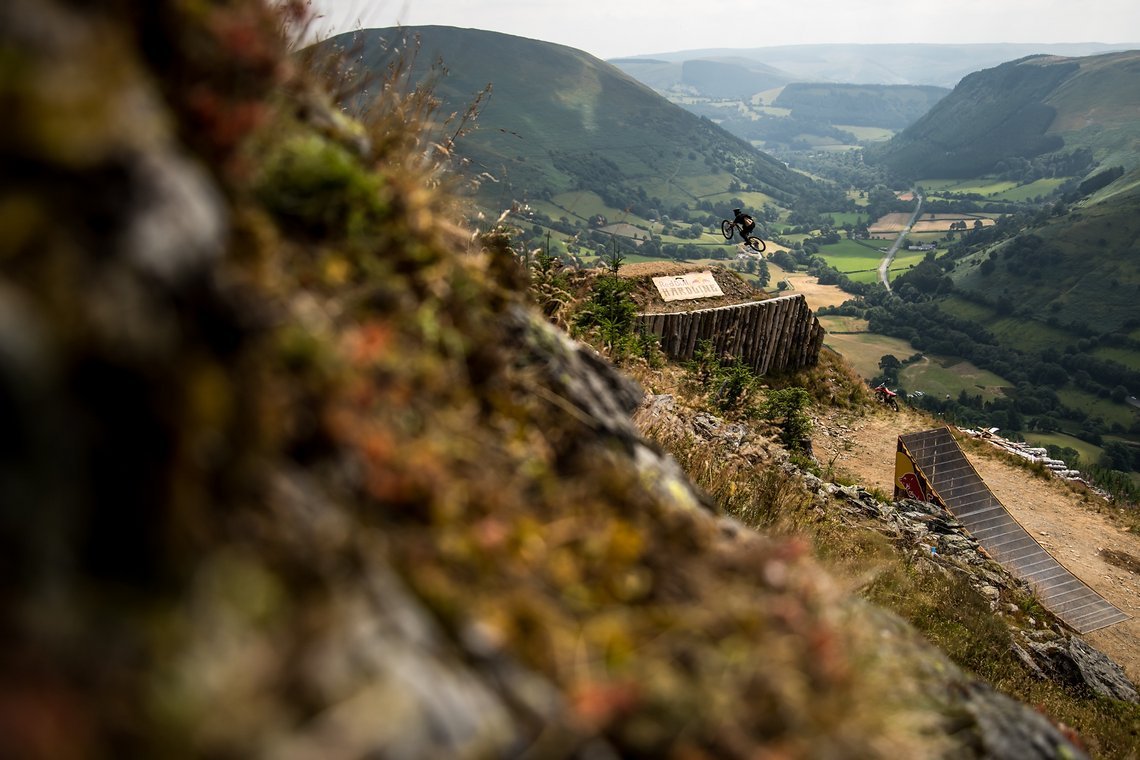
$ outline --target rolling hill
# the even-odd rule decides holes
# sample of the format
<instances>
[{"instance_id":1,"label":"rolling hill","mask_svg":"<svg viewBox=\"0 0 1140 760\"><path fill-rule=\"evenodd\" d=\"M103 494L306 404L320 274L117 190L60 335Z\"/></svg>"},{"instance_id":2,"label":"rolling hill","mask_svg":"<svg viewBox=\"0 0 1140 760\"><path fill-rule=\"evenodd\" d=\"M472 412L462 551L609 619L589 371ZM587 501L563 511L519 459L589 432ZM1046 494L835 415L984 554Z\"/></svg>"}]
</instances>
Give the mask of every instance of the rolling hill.
<instances>
[{"instance_id":1,"label":"rolling hill","mask_svg":"<svg viewBox=\"0 0 1140 760\"><path fill-rule=\"evenodd\" d=\"M484 205L501 210L515 201L547 199L569 191L588 190L598 194L611 209L671 209L673 213L696 208L702 199L718 197L720 206L730 204L729 188L763 194L770 202L788 208L819 189L813 182L713 124L678 107L612 65L569 47L492 32L436 26L361 31L333 37L321 44L343 51L369 70L382 71L407 44L403 39L418 39L420 48L411 70L412 83L434 80L434 93L441 101L440 113L463 112L489 83L493 89L482 104L474 129L460 138L455 146L468 176L483 178L478 194Z\"/></svg>"},{"instance_id":2,"label":"rolling hill","mask_svg":"<svg viewBox=\"0 0 1140 760\"><path fill-rule=\"evenodd\" d=\"M1109 469L1119 471L1117 481L1104 474L1106 487L1120 487L1140 469L1140 413L1130 399L1140 388L1140 314L1135 306L1140 296L1140 168L1120 176L1115 170L1101 173L1116 180L1096 190L1096 182L1081 183L1089 194L1067 193L1064 201L1001 218L996 225L970 232L938 259L925 261L893 282L896 297L878 301L884 309L874 331L906 339L917 349L935 355L964 358L1003 378L1003 398L985 402L974 387L964 387L955 403L948 395L936 410L960 422L1017 431L1042 445L1053 444L1074 449L1078 445L1106 446L1082 455L1082 466L1101 464L1115 451Z\"/></svg>"},{"instance_id":3,"label":"rolling hill","mask_svg":"<svg viewBox=\"0 0 1140 760\"><path fill-rule=\"evenodd\" d=\"M1064 341L1076 343L1081 337L1117 335L1122 339L1130 331L1140 327L1140 315L1136 308L1140 286L1140 170L1134 170L1086 200L1059 214L1040 215L1037 221L1009 239L982 247L959 263L951 273L957 291L972 297L974 301L1007 302L1012 306L1007 312L1070 336ZM1125 340L1137 354L1133 362L1140 369L1140 342Z\"/></svg>"},{"instance_id":4,"label":"rolling hill","mask_svg":"<svg viewBox=\"0 0 1140 760\"><path fill-rule=\"evenodd\" d=\"M814 83L791 83L785 87L773 101L772 106L789 109L793 118L809 121L820 121L830 124L886 128L901 130L921 117L951 91L942 87L907 85L869 85Z\"/></svg>"},{"instance_id":5,"label":"rolling hill","mask_svg":"<svg viewBox=\"0 0 1140 760\"><path fill-rule=\"evenodd\" d=\"M1049 156L1062 163L1081 150L1096 162L1113 162L1130 168L1140 163L1140 127L1136 126L1140 108L1140 50L1079 58L1032 56L971 74L922 118L881 147L868 153L867 160L882 164L903 178L946 177L952 178L973 177L1002 172L1009 164Z\"/></svg>"},{"instance_id":6,"label":"rolling hill","mask_svg":"<svg viewBox=\"0 0 1140 760\"><path fill-rule=\"evenodd\" d=\"M672 90L686 90L705 97L722 98L747 98L759 92L782 86L797 80L796 76L780 69L745 57L701 58L679 61L668 61L651 58L635 58L611 59L609 62L643 83L662 93Z\"/></svg>"}]
</instances>

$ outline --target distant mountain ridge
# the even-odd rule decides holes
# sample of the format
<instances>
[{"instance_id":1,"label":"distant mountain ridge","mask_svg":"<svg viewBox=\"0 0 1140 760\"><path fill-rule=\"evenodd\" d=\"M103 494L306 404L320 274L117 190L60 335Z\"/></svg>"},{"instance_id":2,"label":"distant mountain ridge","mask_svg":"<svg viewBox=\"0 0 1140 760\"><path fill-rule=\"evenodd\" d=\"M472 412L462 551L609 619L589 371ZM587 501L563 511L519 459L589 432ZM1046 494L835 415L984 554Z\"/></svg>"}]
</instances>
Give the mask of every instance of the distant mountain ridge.
<instances>
[{"instance_id":1,"label":"distant mountain ridge","mask_svg":"<svg viewBox=\"0 0 1140 760\"><path fill-rule=\"evenodd\" d=\"M683 83L682 66L684 62L698 61L731 62L737 65L773 67L787 77L787 81L830 82L861 84L898 84L929 85L952 88L965 76L975 71L1031 55L1044 54L1078 57L1140 48L1140 42L1114 45L1092 42L1084 43L888 44L834 44L786 45L745 49L720 48L688 50L611 59L619 68L660 90Z\"/></svg>"},{"instance_id":2,"label":"distant mountain ridge","mask_svg":"<svg viewBox=\"0 0 1140 760\"><path fill-rule=\"evenodd\" d=\"M743 57L719 57L673 61L651 58L631 58L613 59L609 62L636 79L662 93L680 88L689 89L702 96L716 98L747 98L761 91L780 87L797 80L797 76L779 68Z\"/></svg>"}]
</instances>

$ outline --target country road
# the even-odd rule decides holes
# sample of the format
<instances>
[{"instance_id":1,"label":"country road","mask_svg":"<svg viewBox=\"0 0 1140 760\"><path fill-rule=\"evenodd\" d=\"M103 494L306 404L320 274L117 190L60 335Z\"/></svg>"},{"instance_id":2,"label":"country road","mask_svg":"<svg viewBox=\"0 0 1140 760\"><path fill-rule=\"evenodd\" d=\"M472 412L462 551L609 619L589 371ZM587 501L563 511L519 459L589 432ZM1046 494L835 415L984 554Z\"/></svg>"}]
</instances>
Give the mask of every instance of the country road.
<instances>
[{"instance_id":1,"label":"country road","mask_svg":"<svg viewBox=\"0 0 1140 760\"><path fill-rule=\"evenodd\" d=\"M915 190L916 202L916 207L905 227L888 250L881 261L879 267L879 278L888 292L892 292L889 280L889 268L898 249L904 241L908 233L913 226L921 211L923 200L922 196Z\"/></svg>"}]
</instances>

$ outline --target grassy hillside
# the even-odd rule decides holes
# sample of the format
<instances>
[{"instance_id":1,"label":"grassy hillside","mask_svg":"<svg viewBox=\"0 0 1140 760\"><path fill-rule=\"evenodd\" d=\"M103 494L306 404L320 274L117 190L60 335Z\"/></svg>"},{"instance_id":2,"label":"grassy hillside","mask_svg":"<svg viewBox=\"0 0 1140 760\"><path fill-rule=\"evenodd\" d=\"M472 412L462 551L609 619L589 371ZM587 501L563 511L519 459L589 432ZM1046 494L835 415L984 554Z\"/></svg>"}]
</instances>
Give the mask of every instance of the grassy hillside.
<instances>
[{"instance_id":1,"label":"grassy hillside","mask_svg":"<svg viewBox=\"0 0 1140 760\"><path fill-rule=\"evenodd\" d=\"M907 86L793 83L786 86L773 102L774 106L790 109L792 116L800 119L821 121L830 124L887 128L895 130L903 129L926 113L950 91L944 88L928 86Z\"/></svg>"},{"instance_id":2,"label":"grassy hillside","mask_svg":"<svg viewBox=\"0 0 1140 760\"><path fill-rule=\"evenodd\" d=\"M655 90L664 91L679 85L682 78L682 62L643 57L644 58L632 58L610 59L606 61Z\"/></svg>"},{"instance_id":3,"label":"grassy hillside","mask_svg":"<svg viewBox=\"0 0 1140 760\"><path fill-rule=\"evenodd\" d=\"M1076 159L1088 155L1096 162L1116 161L1130 167L1137 164L1135 114L1140 102L1140 79L1136 75L1140 52L1134 51L1082 58L1033 56L969 75L930 112L880 148L868 152L868 160L885 166L900 176L909 178L930 177L961 178L1004 172L1011 168L1050 153L1053 165L1077 163L1061 174L1083 174L1089 161Z\"/></svg>"},{"instance_id":4,"label":"grassy hillside","mask_svg":"<svg viewBox=\"0 0 1140 760\"><path fill-rule=\"evenodd\" d=\"M1041 63L1042 59L1030 59L1007 64L968 76L924 117L907 128L879 150L869 151L868 160L885 165L897 174L908 177L976 177L994 170L999 161L1010 158L1028 159L1063 147L1062 139L1045 135L1057 112L1043 100L1062 82L1080 68L1072 61Z\"/></svg>"},{"instance_id":5,"label":"grassy hillside","mask_svg":"<svg viewBox=\"0 0 1140 760\"><path fill-rule=\"evenodd\" d=\"M1063 431L1098 446L1111 438L1128 443L1134 453L1140 438L1140 411L1128 399L1140 390L1140 312L1136 311L1140 285L1140 170L1134 170L1082 199L1071 193L1064 202L1000 219L995 226L967 233L936 260L924 261L895 281L895 297L875 296L871 328L910 340L913 347L924 352L963 357L1007 380L1003 398L988 403L969 392L934 409L967 424L989 424L1024 433ZM1115 460L1111 468L1125 473L1140 469L1140 459L1129 462L1127 456Z\"/></svg>"},{"instance_id":6,"label":"grassy hillside","mask_svg":"<svg viewBox=\"0 0 1140 760\"><path fill-rule=\"evenodd\" d=\"M693 90L709 97L750 99L756 93L785 85L791 80L790 76L776 68L745 60L692 60L681 63L681 86Z\"/></svg>"},{"instance_id":7,"label":"grassy hillside","mask_svg":"<svg viewBox=\"0 0 1140 760\"><path fill-rule=\"evenodd\" d=\"M1058 115L1049 131L1062 136L1067 146L1089 148L1105 166L1120 165L1131 168L1140 164L1140 122L1137 118L1137 109L1140 104L1140 50L1127 53L1082 59L1080 75L1064 82L1047 98L1047 103L1057 109Z\"/></svg>"},{"instance_id":8,"label":"grassy hillside","mask_svg":"<svg viewBox=\"0 0 1140 760\"><path fill-rule=\"evenodd\" d=\"M1004 311L1072 332L1076 338L1126 331L1134 326L1140 316L1135 307L1140 294L1140 173L1134 172L1118 181L1122 189L1106 188L1105 196L1073 207L1066 214L1050 217L997 245L979 248L956 265L951 274L958 290L995 304L1005 301L1010 307Z\"/></svg>"},{"instance_id":9,"label":"grassy hillside","mask_svg":"<svg viewBox=\"0 0 1140 760\"><path fill-rule=\"evenodd\" d=\"M515 201L547 198L572 190L591 190L601 195L612 209L625 209L635 202L641 210L696 206L700 199L685 188L686 181L702 177L722 192L731 186L762 192L786 208L798 204L814 183L711 123L685 111L611 65L568 47L491 32L435 26L363 31L331 38L323 46L341 48L368 71L383 71L401 51L415 45L404 38L418 39L419 51L410 70L412 83L433 80L441 114L462 113L490 83L491 95L480 104L478 118L467 126L475 127L454 144L466 176L481 178L480 199L501 211Z\"/></svg>"}]
</instances>

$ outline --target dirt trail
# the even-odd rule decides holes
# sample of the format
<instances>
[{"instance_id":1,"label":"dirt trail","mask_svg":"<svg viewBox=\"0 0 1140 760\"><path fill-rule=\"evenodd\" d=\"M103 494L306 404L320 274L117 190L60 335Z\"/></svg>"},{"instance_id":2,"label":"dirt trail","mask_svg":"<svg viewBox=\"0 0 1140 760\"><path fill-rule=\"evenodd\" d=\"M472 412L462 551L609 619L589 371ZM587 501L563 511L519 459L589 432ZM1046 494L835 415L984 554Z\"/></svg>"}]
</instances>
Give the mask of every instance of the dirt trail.
<instances>
[{"instance_id":1,"label":"dirt trail","mask_svg":"<svg viewBox=\"0 0 1140 760\"><path fill-rule=\"evenodd\" d=\"M1097 499L1096 495L1085 495L1059 480L1040 478L985 451L977 452L966 446L966 456L1012 516L1062 564L1093 589L1134 618L1083 636L1088 642L1113 658L1134 682L1140 683L1140 575L1108 563L1100 554L1102 549L1111 549L1140 559L1140 536L1114 523L1108 516L1095 512L1086 499ZM869 488L877 488L889 495L893 489L893 467L898 435L937 427L936 423L905 408L897 414L886 409L858 418L833 412L819 421L813 441L816 456L825 467L834 456L835 471Z\"/></svg>"}]
</instances>

